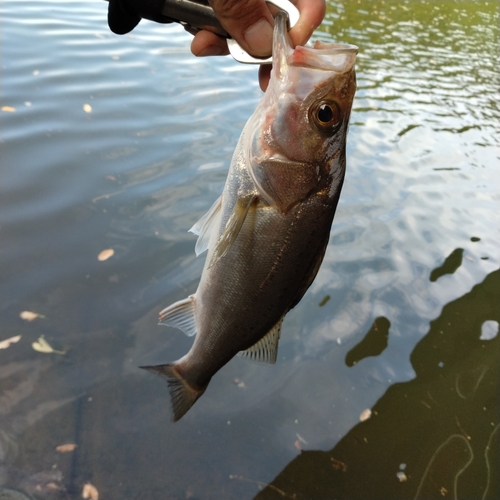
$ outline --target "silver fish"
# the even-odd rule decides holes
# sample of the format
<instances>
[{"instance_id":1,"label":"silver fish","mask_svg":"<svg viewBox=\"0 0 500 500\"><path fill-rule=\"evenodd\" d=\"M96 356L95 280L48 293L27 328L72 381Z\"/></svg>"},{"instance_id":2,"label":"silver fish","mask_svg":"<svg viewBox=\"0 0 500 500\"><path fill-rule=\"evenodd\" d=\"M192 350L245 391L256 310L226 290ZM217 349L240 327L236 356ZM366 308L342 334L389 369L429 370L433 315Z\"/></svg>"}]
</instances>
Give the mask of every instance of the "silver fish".
<instances>
[{"instance_id":1,"label":"silver fish","mask_svg":"<svg viewBox=\"0 0 500 500\"><path fill-rule=\"evenodd\" d=\"M345 151L349 117L356 88L354 67L357 46L317 42L313 47L293 47L287 33L286 16L279 14L275 21L273 48L273 68L269 86L254 113L245 126L235 151L222 195L191 230L199 235L195 250L198 255L208 249L208 254L196 294L169 306L160 313L160 323L182 329L188 335L196 335L191 351L173 363L143 368L167 377L175 422L181 418L205 391L213 375L237 354L261 362L275 363L282 319L300 300L314 279L323 259L345 172Z\"/></svg>"}]
</instances>

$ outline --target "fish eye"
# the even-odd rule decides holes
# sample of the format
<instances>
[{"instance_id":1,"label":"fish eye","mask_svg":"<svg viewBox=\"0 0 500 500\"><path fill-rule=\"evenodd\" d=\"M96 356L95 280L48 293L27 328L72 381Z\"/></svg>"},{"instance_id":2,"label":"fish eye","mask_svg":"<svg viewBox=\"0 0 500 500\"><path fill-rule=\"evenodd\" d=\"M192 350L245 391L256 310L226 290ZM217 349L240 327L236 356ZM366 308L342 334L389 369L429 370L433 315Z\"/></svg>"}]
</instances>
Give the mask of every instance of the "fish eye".
<instances>
[{"instance_id":1,"label":"fish eye","mask_svg":"<svg viewBox=\"0 0 500 500\"><path fill-rule=\"evenodd\" d=\"M313 122L321 131L330 132L340 123L340 110L338 105L334 102L330 102L320 101L317 105L313 107L312 114Z\"/></svg>"},{"instance_id":2,"label":"fish eye","mask_svg":"<svg viewBox=\"0 0 500 500\"><path fill-rule=\"evenodd\" d=\"M334 117L334 113L331 107L327 104L322 104L318 109L317 115L318 117L319 122L323 124L329 123L333 118Z\"/></svg>"}]
</instances>

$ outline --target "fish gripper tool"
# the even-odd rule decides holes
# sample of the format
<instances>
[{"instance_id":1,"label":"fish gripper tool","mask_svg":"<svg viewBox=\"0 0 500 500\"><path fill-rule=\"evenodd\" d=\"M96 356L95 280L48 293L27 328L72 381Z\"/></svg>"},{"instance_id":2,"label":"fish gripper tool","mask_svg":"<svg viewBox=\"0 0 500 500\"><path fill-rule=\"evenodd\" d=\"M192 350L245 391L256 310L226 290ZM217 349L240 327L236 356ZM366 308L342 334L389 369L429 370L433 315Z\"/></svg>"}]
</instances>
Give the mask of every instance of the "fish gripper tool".
<instances>
[{"instance_id":1,"label":"fish gripper tool","mask_svg":"<svg viewBox=\"0 0 500 500\"><path fill-rule=\"evenodd\" d=\"M143 18L160 23L166 23L177 22L184 26L188 31L195 32L201 30L208 30L220 36L227 38L228 48L233 58L238 62L250 64L267 64L272 63L272 56L265 58L254 57L246 52L224 29L218 20L213 9L206 0L108 0L109 4L108 13L108 23L110 30L117 34L124 34L132 31ZM288 14L288 28L293 27L298 21L300 14L295 5L288 0L265 0L269 3Z\"/></svg>"}]
</instances>

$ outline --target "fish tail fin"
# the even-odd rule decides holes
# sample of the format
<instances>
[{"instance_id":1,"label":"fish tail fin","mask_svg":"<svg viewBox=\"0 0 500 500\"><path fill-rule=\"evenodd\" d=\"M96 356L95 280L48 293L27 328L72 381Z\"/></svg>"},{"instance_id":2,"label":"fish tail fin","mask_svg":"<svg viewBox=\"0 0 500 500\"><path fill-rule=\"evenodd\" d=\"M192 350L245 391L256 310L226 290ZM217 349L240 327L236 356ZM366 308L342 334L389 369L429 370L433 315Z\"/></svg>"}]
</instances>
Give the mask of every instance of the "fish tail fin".
<instances>
[{"instance_id":1,"label":"fish tail fin","mask_svg":"<svg viewBox=\"0 0 500 500\"><path fill-rule=\"evenodd\" d=\"M167 380L170 394L173 413L173 421L176 422L188 411L197 400L206 390L206 386L201 389L196 389L189 385L176 368L175 363L152 366L143 366L142 368L151 372L164 376Z\"/></svg>"}]
</instances>

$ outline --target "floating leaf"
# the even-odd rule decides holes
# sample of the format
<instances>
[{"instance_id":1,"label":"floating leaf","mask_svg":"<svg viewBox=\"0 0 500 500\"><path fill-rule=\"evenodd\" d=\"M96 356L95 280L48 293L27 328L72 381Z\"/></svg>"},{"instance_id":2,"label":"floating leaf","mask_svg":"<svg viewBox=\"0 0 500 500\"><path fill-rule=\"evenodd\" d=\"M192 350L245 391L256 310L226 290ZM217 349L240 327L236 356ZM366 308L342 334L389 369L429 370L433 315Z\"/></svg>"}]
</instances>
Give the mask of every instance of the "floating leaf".
<instances>
[{"instance_id":1,"label":"floating leaf","mask_svg":"<svg viewBox=\"0 0 500 500\"><path fill-rule=\"evenodd\" d=\"M112 249L105 249L99 253L98 257L97 257L99 261L105 261L107 260L114 255L114 250Z\"/></svg>"},{"instance_id":2,"label":"floating leaf","mask_svg":"<svg viewBox=\"0 0 500 500\"><path fill-rule=\"evenodd\" d=\"M66 453L74 451L77 447L77 445L73 443L69 443L61 445L60 445L56 447L56 451L62 453Z\"/></svg>"},{"instance_id":3,"label":"floating leaf","mask_svg":"<svg viewBox=\"0 0 500 500\"><path fill-rule=\"evenodd\" d=\"M43 353L53 353L62 355L66 354L65 351L59 351L52 348L49 343L45 340L43 335L41 336L40 336L38 340L32 343L32 347L35 351Z\"/></svg>"},{"instance_id":4,"label":"floating leaf","mask_svg":"<svg viewBox=\"0 0 500 500\"><path fill-rule=\"evenodd\" d=\"M406 482L408 478L407 478L406 474L402 471L398 471L396 475L398 478L400 482Z\"/></svg>"},{"instance_id":5,"label":"floating leaf","mask_svg":"<svg viewBox=\"0 0 500 500\"><path fill-rule=\"evenodd\" d=\"M44 489L47 493L52 494L56 493L57 492L61 492L65 491L65 490L64 486L56 483L56 482L51 481L42 485L36 485L38 486L34 488L38 491L37 487L40 487L40 491Z\"/></svg>"},{"instance_id":6,"label":"floating leaf","mask_svg":"<svg viewBox=\"0 0 500 500\"><path fill-rule=\"evenodd\" d=\"M92 112L92 108L90 104L84 104L83 106L83 110L87 113L91 113Z\"/></svg>"},{"instance_id":7,"label":"floating leaf","mask_svg":"<svg viewBox=\"0 0 500 500\"><path fill-rule=\"evenodd\" d=\"M235 378L233 381L238 387L243 389L246 388L245 382L239 379L240 378Z\"/></svg>"},{"instance_id":8,"label":"floating leaf","mask_svg":"<svg viewBox=\"0 0 500 500\"><path fill-rule=\"evenodd\" d=\"M84 485L82 493L82 498L85 499L94 500L98 500L99 498L99 494L97 488L94 486L89 482Z\"/></svg>"},{"instance_id":9,"label":"floating leaf","mask_svg":"<svg viewBox=\"0 0 500 500\"><path fill-rule=\"evenodd\" d=\"M301 436L297 433L296 432L296 436L300 443L302 443L306 445L308 444L306 440Z\"/></svg>"},{"instance_id":10,"label":"floating leaf","mask_svg":"<svg viewBox=\"0 0 500 500\"><path fill-rule=\"evenodd\" d=\"M320 306L318 307L323 307L330 299L331 298L330 295L326 295L321 301L318 305Z\"/></svg>"},{"instance_id":11,"label":"floating leaf","mask_svg":"<svg viewBox=\"0 0 500 500\"><path fill-rule=\"evenodd\" d=\"M363 422L369 419L372 415L372 411L369 409L365 409L361 414L359 418L360 421Z\"/></svg>"},{"instance_id":12,"label":"floating leaf","mask_svg":"<svg viewBox=\"0 0 500 500\"><path fill-rule=\"evenodd\" d=\"M33 349L39 352L46 353L52 353L53 349L50 345L44 338L42 335L41 337L39 337L38 341L32 343L32 345Z\"/></svg>"},{"instance_id":13,"label":"floating leaf","mask_svg":"<svg viewBox=\"0 0 500 500\"><path fill-rule=\"evenodd\" d=\"M21 335L19 335L7 339L0 342L0 349L6 349L12 344L16 343L21 339Z\"/></svg>"},{"instance_id":14,"label":"floating leaf","mask_svg":"<svg viewBox=\"0 0 500 500\"><path fill-rule=\"evenodd\" d=\"M32 321L38 318L45 318L45 316L35 312L29 311L22 311L20 314L20 318L27 321Z\"/></svg>"},{"instance_id":15,"label":"floating leaf","mask_svg":"<svg viewBox=\"0 0 500 500\"><path fill-rule=\"evenodd\" d=\"M347 470L347 465L343 462L332 457L330 459L332 467L336 470L342 470L342 472L346 472Z\"/></svg>"},{"instance_id":16,"label":"floating leaf","mask_svg":"<svg viewBox=\"0 0 500 500\"><path fill-rule=\"evenodd\" d=\"M17 110L13 107L9 106L2 106L1 110L5 112L14 112Z\"/></svg>"}]
</instances>

